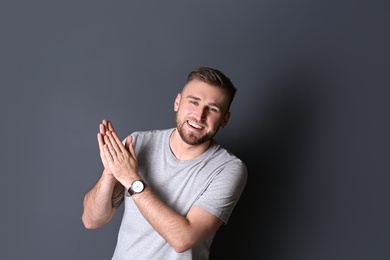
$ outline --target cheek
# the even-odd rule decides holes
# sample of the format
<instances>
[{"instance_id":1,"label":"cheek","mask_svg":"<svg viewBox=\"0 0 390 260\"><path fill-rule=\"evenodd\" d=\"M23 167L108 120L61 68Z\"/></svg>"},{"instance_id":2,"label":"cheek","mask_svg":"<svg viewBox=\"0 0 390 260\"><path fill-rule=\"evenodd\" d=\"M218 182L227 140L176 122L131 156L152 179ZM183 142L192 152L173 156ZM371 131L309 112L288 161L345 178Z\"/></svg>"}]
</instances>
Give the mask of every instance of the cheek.
<instances>
[{"instance_id":1,"label":"cheek","mask_svg":"<svg viewBox=\"0 0 390 260\"><path fill-rule=\"evenodd\" d=\"M182 120L184 120L187 116L189 114L187 109L185 107L181 106L177 108L176 113L176 117Z\"/></svg>"},{"instance_id":2,"label":"cheek","mask_svg":"<svg viewBox=\"0 0 390 260\"><path fill-rule=\"evenodd\" d=\"M184 105L182 104L178 109L179 114L184 115L191 114L192 112L191 106L188 106L184 104Z\"/></svg>"},{"instance_id":3,"label":"cheek","mask_svg":"<svg viewBox=\"0 0 390 260\"><path fill-rule=\"evenodd\" d=\"M210 127L212 124L213 128L218 129L221 125L223 121L221 118L217 117L210 116L208 119L209 125Z\"/></svg>"}]
</instances>

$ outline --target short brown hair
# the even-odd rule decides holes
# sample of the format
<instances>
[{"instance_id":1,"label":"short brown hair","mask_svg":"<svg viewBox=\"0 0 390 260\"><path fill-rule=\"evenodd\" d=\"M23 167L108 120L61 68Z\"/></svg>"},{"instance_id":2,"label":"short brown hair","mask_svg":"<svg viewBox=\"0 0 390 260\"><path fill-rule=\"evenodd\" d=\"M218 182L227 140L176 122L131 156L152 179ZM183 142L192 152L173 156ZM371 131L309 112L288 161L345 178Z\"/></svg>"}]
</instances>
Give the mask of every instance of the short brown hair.
<instances>
[{"instance_id":1,"label":"short brown hair","mask_svg":"<svg viewBox=\"0 0 390 260\"><path fill-rule=\"evenodd\" d=\"M207 67L199 67L189 73L186 83L188 83L193 80L199 80L203 82L207 83L213 86L219 87L226 90L230 98L229 103L229 108L235 96L237 90L236 88L231 81L225 74L218 70L213 68Z\"/></svg>"}]
</instances>

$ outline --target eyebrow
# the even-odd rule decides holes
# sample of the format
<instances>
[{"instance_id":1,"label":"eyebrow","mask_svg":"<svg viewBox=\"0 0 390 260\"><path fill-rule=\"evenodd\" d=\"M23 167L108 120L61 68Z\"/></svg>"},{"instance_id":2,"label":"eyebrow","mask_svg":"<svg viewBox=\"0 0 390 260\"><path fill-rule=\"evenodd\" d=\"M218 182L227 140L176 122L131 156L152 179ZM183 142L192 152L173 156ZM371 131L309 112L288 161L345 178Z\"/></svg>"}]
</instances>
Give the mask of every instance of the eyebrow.
<instances>
[{"instance_id":1,"label":"eyebrow","mask_svg":"<svg viewBox=\"0 0 390 260\"><path fill-rule=\"evenodd\" d=\"M202 100L200 98L190 95L186 96L187 100L189 97L189 99L193 99L198 101ZM222 109L221 105L211 102L213 103L208 103L209 106L213 106L219 108L217 109Z\"/></svg>"}]
</instances>

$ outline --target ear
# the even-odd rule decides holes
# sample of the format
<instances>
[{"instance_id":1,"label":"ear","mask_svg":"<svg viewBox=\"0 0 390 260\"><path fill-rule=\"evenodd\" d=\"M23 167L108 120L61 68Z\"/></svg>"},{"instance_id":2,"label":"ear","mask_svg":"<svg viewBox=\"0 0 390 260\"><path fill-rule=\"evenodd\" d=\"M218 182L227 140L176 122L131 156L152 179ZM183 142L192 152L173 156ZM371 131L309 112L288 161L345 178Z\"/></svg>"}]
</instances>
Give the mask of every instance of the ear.
<instances>
[{"instance_id":1,"label":"ear","mask_svg":"<svg viewBox=\"0 0 390 260\"><path fill-rule=\"evenodd\" d=\"M227 112L222 122L221 123L220 127L221 129L225 127L227 124L229 120L231 113L232 112Z\"/></svg>"},{"instance_id":2,"label":"ear","mask_svg":"<svg viewBox=\"0 0 390 260\"><path fill-rule=\"evenodd\" d=\"M177 112L178 110L181 98L181 94L179 92L176 98L175 97L174 107L174 111Z\"/></svg>"}]
</instances>

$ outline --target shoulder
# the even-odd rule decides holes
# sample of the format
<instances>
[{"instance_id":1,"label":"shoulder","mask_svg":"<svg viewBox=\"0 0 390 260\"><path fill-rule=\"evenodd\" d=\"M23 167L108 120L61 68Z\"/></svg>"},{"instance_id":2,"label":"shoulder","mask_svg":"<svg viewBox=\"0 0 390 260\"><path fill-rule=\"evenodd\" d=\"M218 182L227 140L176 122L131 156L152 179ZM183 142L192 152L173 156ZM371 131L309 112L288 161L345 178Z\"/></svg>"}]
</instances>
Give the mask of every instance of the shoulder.
<instances>
[{"instance_id":1,"label":"shoulder","mask_svg":"<svg viewBox=\"0 0 390 260\"><path fill-rule=\"evenodd\" d=\"M123 141L123 143L127 143L129 139L135 144L139 144L145 141L150 142L156 141L157 142L162 139L168 137L173 130L175 128L171 128L169 129L163 129L151 130L135 131L128 135Z\"/></svg>"},{"instance_id":2,"label":"shoulder","mask_svg":"<svg viewBox=\"0 0 390 260\"><path fill-rule=\"evenodd\" d=\"M247 167L245 163L231 151L225 148L216 142L214 141L210 147L212 151L210 158L216 166L224 170L223 171L223 172L228 173L233 173L245 179L247 178Z\"/></svg>"},{"instance_id":3,"label":"shoulder","mask_svg":"<svg viewBox=\"0 0 390 260\"><path fill-rule=\"evenodd\" d=\"M168 135L173 131L173 128L169 129L158 129L154 130L136 131L131 133L128 137L130 136L134 139L149 138L158 138L163 136Z\"/></svg>"},{"instance_id":4,"label":"shoulder","mask_svg":"<svg viewBox=\"0 0 390 260\"><path fill-rule=\"evenodd\" d=\"M210 147L211 153L215 155L213 156L218 156L224 158L224 160L225 160L231 163L237 164L243 167L246 167L244 162L232 152L214 140L213 141Z\"/></svg>"}]
</instances>

